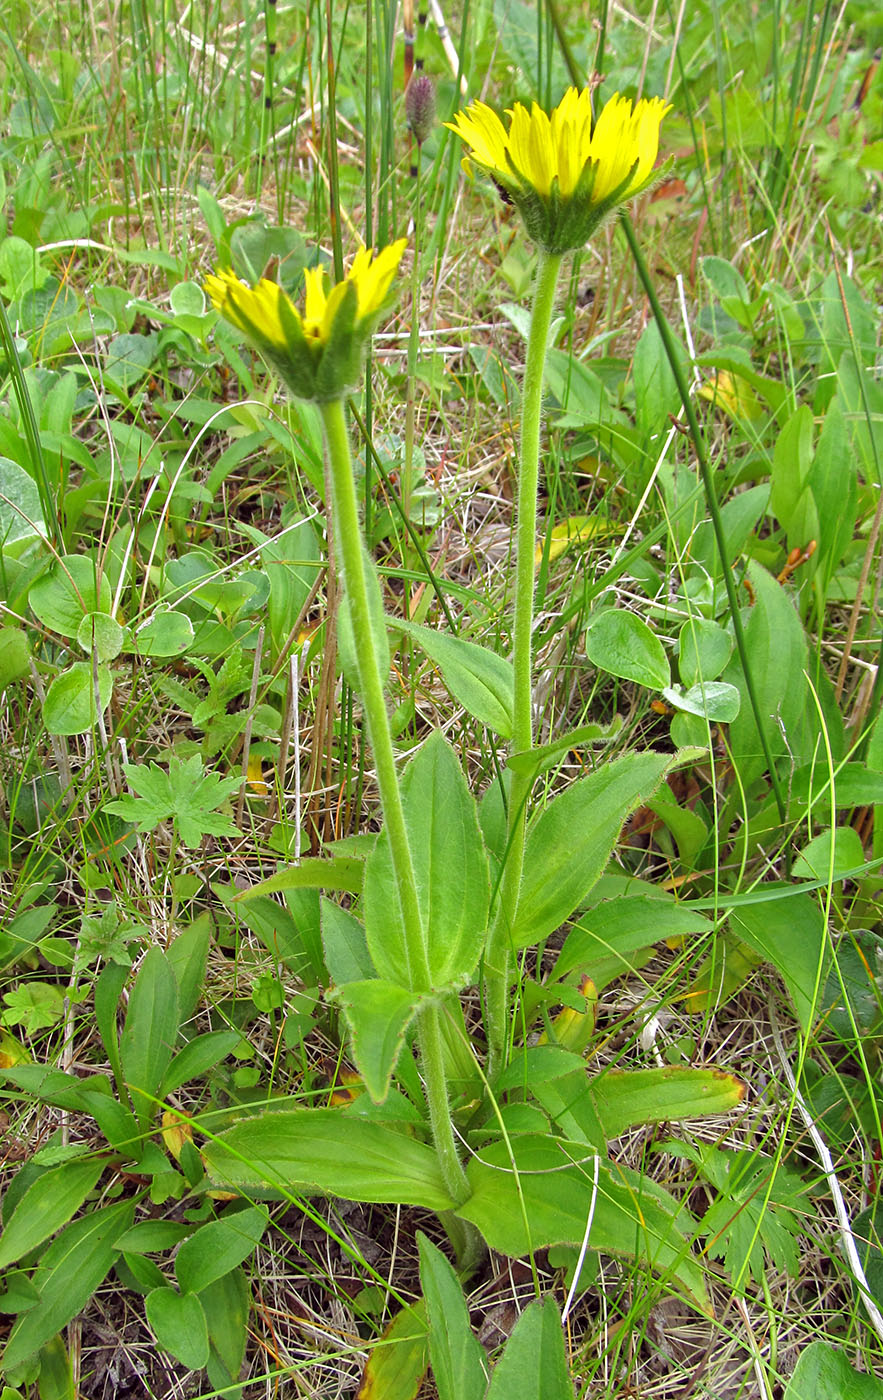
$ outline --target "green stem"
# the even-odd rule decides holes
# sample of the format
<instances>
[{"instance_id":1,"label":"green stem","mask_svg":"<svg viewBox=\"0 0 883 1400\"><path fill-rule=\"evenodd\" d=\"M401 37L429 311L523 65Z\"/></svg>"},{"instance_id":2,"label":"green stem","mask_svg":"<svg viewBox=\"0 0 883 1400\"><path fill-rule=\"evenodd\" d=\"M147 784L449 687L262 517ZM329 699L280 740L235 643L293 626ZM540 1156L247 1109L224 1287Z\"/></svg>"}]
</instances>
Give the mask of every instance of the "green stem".
<instances>
[{"instance_id":1,"label":"green stem","mask_svg":"<svg viewBox=\"0 0 883 1400\"><path fill-rule=\"evenodd\" d=\"M533 747L532 650L540 438L544 365L558 278L563 255L539 249L522 395L520 456L516 508L516 559L513 638L514 692L513 752L527 752ZM515 775L509 792L507 854L500 887L498 907L485 954L485 1009L489 1044L488 1077L492 1078L504 1062L507 1033L506 1017L509 977L509 953L523 869L527 801L532 783L531 777Z\"/></svg>"},{"instance_id":2,"label":"green stem","mask_svg":"<svg viewBox=\"0 0 883 1400\"><path fill-rule=\"evenodd\" d=\"M405 932L405 982L419 993L431 994L431 978L426 933L421 914L384 693L384 683L371 624L367 557L362 543L348 434L343 401L337 400L320 405L328 449L335 541L354 637L358 639L357 660L360 693L370 742ZM448 1102L438 1005L428 999L418 1012L418 1029L431 1129L447 1189L457 1205L471 1193L457 1150Z\"/></svg>"}]
</instances>

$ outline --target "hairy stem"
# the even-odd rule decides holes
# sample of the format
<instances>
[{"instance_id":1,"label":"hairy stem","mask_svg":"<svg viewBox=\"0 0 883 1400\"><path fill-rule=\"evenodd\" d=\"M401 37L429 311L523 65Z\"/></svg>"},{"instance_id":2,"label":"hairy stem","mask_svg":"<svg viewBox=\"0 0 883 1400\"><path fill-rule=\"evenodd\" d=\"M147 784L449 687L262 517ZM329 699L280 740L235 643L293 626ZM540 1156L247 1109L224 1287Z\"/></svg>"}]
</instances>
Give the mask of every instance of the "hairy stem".
<instances>
[{"instance_id":1,"label":"hairy stem","mask_svg":"<svg viewBox=\"0 0 883 1400\"><path fill-rule=\"evenodd\" d=\"M522 395L521 435L516 510L516 558L513 639L514 696L513 752L526 752L533 747L532 682L532 640L534 605L537 503L543 379L548 337L562 256L539 249ZM509 957L523 866L527 802L532 781L529 774L513 776L509 794L507 852L500 886L498 907L486 947L484 989L489 1049L488 1072L490 1078L504 1063L507 1034L507 1002L509 979Z\"/></svg>"},{"instance_id":2,"label":"hairy stem","mask_svg":"<svg viewBox=\"0 0 883 1400\"><path fill-rule=\"evenodd\" d=\"M343 401L337 400L321 405L328 452L336 550L355 639L360 692L374 763L405 932L405 983L428 998L418 1014L418 1031L431 1130L447 1189L456 1205L463 1202L470 1191L457 1151L448 1099L438 1006L431 996L431 976L425 928L421 914L384 693L384 681L371 624L369 597L368 559L363 546Z\"/></svg>"}]
</instances>

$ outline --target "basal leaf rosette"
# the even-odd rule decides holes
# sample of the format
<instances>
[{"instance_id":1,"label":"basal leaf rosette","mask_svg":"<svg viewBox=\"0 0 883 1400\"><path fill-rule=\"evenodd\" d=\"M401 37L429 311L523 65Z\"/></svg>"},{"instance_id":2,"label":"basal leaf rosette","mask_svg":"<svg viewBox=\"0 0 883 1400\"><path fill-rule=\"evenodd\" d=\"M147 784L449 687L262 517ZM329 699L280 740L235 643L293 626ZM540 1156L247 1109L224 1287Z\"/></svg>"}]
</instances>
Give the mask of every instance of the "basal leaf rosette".
<instances>
[{"instance_id":1,"label":"basal leaf rosette","mask_svg":"<svg viewBox=\"0 0 883 1400\"><path fill-rule=\"evenodd\" d=\"M661 98L631 100L614 93L593 123L590 91L570 88L550 115L534 102L529 110L520 102L507 110L508 128L492 108L478 100L457 114L449 126L469 147L462 163L469 174L473 165L487 173L505 198L518 208L530 237L550 253L562 254L582 246L605 217L617 206L635 197L654 181L661 121L670 108Z\"/></svg>"},{"instance_id":2,"label":"basal leaf rosette","mask_svg":"<svg viewBox=\"0 0 883 1400\"><path fill-rule=\"evenodd\" d=\"M325 268L317 267L305 269L306 296L303 313L277 283L262 278L253 289L230 269L219 269L205 280L205 289L214 307L233 325L239 329L276 370L294 397L321 403L345 397L358 382L367 343L387 303L390 288L407 242L402 238L377 253L369 249L359 250L346 277L327 291Z\"/></svg>"}]
</instances>

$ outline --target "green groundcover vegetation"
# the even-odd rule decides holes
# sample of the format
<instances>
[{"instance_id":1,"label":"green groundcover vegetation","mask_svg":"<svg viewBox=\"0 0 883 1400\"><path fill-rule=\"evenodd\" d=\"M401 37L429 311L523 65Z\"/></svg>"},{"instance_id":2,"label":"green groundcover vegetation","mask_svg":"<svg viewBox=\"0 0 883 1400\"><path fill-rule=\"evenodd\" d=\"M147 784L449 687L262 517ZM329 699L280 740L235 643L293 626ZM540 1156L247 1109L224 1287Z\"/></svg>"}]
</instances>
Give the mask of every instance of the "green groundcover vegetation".
<instances>
[{"instance_id":1,"label":"green groundcover vegetation","mask_svg":"<svg viewBox=\"0 0 883 1400\"><path fill-rule=\"evenodd\" d=\"M409 0L196 0L184 6L5 0L0 28L0 1400L297 1395L386 1400L676 1400L882 1400L883 1251L879 1221L883 1047L883 377L883 23L872 5L466 0L422 12Z\"/></svg>"}]
</instances>

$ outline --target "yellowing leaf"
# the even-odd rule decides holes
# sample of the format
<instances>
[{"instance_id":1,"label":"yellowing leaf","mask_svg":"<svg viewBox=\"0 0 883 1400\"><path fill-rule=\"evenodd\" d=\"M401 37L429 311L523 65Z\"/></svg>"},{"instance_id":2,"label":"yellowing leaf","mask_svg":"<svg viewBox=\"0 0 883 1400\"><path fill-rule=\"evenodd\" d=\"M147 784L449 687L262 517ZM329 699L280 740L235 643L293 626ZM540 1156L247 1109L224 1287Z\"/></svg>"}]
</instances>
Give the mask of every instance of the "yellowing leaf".
<instances>
[{"instance_id":1,"label":"yellowing leaf","mask_svg":"<svg viewBox=\"0 0 883 1400\"><path fill-rule=\"evenodd\" d=\"M699 388L698 394L724 411L736 421L748 419L754 421L765 417L767 411L750 385L743 379L727 370L721 370L716 372L712 379Z\"/></svg>"},{"instance_id":2,"label":"yellowing leaf","mask_svg":"<svg viewBox=\"0 0 883 1400\"><path fill-rule=\"evenodd\" d=\"M570 546L587 544L593 540L610 536L619 532L616 526L605 520L582 515L569 517L552 528L549 547L549 560L553 561L562 555ZM542 561L545 545L541 542L537 547L535 555L535 563L538 568Z\"/></svg>"},{"instance_id":3,"label":"yellowing leaf","mask_svg":"<svg viewBox=\"0 0 883 1400\"><path fill-rule=\"evenodd\" d=\"M262 761L259 755L252 755L249 759L247 770L247 785L255 792L263 796L267 796L269 792L269 786L263 775Z\"/></svg>"}]
</instances>

